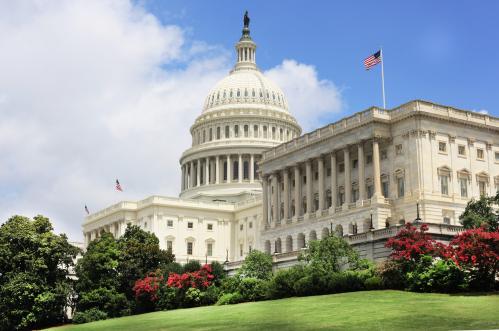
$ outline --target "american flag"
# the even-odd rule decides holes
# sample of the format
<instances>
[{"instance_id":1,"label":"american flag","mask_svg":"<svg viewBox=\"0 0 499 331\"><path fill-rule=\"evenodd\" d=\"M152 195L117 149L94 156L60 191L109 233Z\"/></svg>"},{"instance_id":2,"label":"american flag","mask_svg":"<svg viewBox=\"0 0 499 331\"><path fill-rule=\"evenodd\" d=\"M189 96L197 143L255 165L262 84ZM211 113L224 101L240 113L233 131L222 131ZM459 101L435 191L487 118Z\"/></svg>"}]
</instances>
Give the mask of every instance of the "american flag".
<instances>
[{"instance_id":1,"label":"american flag","mask_svg":"<svg viewBox=\"0 0 499 331\"><path fill-rule=\"evenodd\" d=\"M87 214L88 216L89 214L90 213L88 208L86 204L85 206L85 210Z\"/></svg>"},{"instance_id":2,"label":"american flag","mask_svg":"<svg viewBox=\"0 0 499 331\"><path fill-rule=\"evenodd\" d=\"M119 179L116 179L116 183L115 187L117 191L121 191L122 192L123 190L118 180Z\"/></svg>"},{"instance_id":3,"label":"american flag","mask_svg":"<svg viewBox=\"0 0 499 331\"><path fill-rule=\"evenodd\" d=\"M381 52L381 50L380 50L368 57L364 60L364 66L366 70L370 70L369 69L382 61Z\"/></svg>"}]
</instances>

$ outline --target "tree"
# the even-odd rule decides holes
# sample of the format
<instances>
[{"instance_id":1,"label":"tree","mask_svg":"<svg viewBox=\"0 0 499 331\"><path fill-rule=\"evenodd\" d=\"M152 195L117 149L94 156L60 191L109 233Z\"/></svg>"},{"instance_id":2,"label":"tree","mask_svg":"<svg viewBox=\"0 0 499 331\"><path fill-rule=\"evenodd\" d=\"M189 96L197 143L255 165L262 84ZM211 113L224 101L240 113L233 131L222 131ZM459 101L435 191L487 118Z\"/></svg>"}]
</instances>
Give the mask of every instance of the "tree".
<instances>
[{"instance_id":1,"label":"tree","mask_svg":"<svg viewBox=\"0 0 499 331\"><path fill-rule=\"evenodd\" d=\"M462 225L467 229L483 227L490 231L499 231L499 214L495 210L499 205L499 191L496 196L490 197L486 196L482 196L477 200L472 199L468 203L464 211L459 218Z\"/></svg>"},{"instance_id":2,"label":"tree","mask_svg":"<svg viewBox=\"0 0 499 331\"><path fill-rule=\"evenodd\" d=\"M299 258L307 262L314 272L321 273L327 273L338 272L348 265L351 267L355 268L359 265L360 261L358 253L342 238L333 234L319 241L315 240L309 242L309 247Z\"/></svg>"},{"instance_id":3,"label":"tree","mask_svg":"<svg viewBox=\"0 0 499 331\"><path fill-rule=\"evenodd\" d=\"M241 267L238 271L238 276L243 277L250 278L248 277L255 278L265 280L269 280L272 276L272 258L269 254L256 250L252 250L246 257Z\"/></svg>"},{"instance_id":4,"label":"tree","mask_svg":"<svg viewBox=\"0 0 499 331\"><path fill-rule=\"evenodd\" d=\"M68 243L67 238L64 234L56 235L48 218L38 215L32 219L21 216L14 216L0 226L0 330L26 329L41 328L55 324L65 322L65 310L72 287L72 282L68 277L74 259L80 250Z\"/></svg>"},{"instance_id":5,"label":"tree","mask_svg":"<svg viewBox=\"0 0 499 331\"><path fill-rule=\"evenodd\" d=\"M160 249L158 238L152 233L146 232L136 225L130 226L126 228L124 235L117 240L119 252L117 269L119 284L119 291L125 294L128 300L134 300L135 296L133 289L136 280L143 278L151 272L155 272L156 270L164 267L168 264L174 261L174 255L169 251Z\"/></svg>"}]
</instances>

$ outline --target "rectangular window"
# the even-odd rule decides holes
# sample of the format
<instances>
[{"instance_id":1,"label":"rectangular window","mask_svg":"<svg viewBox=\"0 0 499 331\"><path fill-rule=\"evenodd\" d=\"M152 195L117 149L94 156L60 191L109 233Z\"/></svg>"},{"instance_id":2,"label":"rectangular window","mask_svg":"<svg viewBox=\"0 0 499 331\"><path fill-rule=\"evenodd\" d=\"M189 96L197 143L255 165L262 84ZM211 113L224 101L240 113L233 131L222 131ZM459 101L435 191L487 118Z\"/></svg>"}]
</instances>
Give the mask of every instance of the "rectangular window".
<instances>
[{"instance_id":1,"label":"rectangular window","mask_svg":"<svg viewBox=\"0 0 499 331\"><path fill-rule=\"evenodd\" d=\"M225 137L226 139L229 138L230 132L229 126L225 126Z\"/></svg>"},{"instance_id":2,"label":"rectangular window","mask_svg":"<svg viewBox=\"0 0 499 331\"><path fill-rule=\"evenodd\" d=\"M482 149L477 149L476 151L477 155L477 159L483 160L484 158L484 150Z\"/></svg>"},{"instance_id":3,"label":"rectangular window","mask_svg":"<svg viewBox=\"0 0 499 331\"><path fill-rule=\"evenodd\" d=\"M479 188L480 196L485 196L486 194L486 182L484 181L480 181L478 182Z\"/></svg>"},{"instance_id":4,"label":"rectangular window","mask_svg":"<svg viewBox=\"0 0 499 331\"><path fill-rule=\"evenodd\" d=\"M359 198L359 190L357 189L353 189L352 192L352 201L350 202L356 202Z\"/></svg>"},{"instance_id":5,"label":"rectangular window","mask_svg":"<svg viewBox=\"0 0 499 331\"><path fill-rule=\"evenodd\" d=\"M208 231L212 231L213 229L213 224L209 223L207 225L207 229Z\"/></svg>"},{"instance_id":6,"label":"rectangular window","mask_svg":"<svg viewBox=\"0 0 499 331\"><path fill-rule=\"evenodd\" d=\"M404 179L403 177L399 177L398 179L397 177L397 188L398 196L399 198L404 197L405 192L404 183Z\"/></svg>"},{"instance_id":7,"label":"rectangular window","mask_svg":"<svg viewBox=\"0 0 499 331\"><path fill-rule=\"evenodd\" d=\"M338 200L340 201L338 201L340 206L344 204L344 194L345 193L341 192L338 195Z\"/></svg>"},{"instance_id":8,"label":"rectangular window","mask_svg":"<svg viewBox=\"0 0 499 331\"><path fill-rule=\"evenodd\" d=\"M306 176L303 176L303 183L306 184L307 180Z\"/></svg>"},{"instance_id":9,"label":"rectangular window","mask_svg":"<svg viewBox=\"0 0 499 331\"><path fill-rule=\"evenodd\" d=\"M188 230L189 229L193 229L193 222L188 222L187 225Z\"/></svg>"},{"instance_id":10,"label":"rectangular window","mask_svg":"<svg viewBox=\"0 0 499 331\"><path fill-rule=\"evenodd\" d=\"M251 229L253 227L253 223L251 222L249 222L249 228Z\"/></svg>"},{"instance_id":11,"label":"rectangular window","mask_svg":"<svg viewBox=\"0 0 499 331\"><path fill-rule=\"evenodd\" d=\"M467 189L468 183L468 179L466 178L460 178L460 185L461 197L467 198L468 196L468 187Z\"/></svg>"},{"instance_id":12,"label":"rectangular window","mask_svg":"<svg viewBox=\"0 0 499 331\"><path fill-rule=\"evenodd\" d=\"M352 168L355 169L356 169L358 165L358 161L356 158L354 161L353 159Z\"/></svg>"},{"instance_id":13,"label":"rectangular window","mask_svg":"<svg viewBox=\"0 0 499 331\"><path fill-rule=\"evenodd\" d=\"M390 197L389 196L389 185L388 181L384 181L382 182L382 186L383 196L386 198Z\"/></svg>"},{"instance_id":14,"label":"rectangular window","mask_svg":"<svg viewBox=\"0 0 499 331\"><path fill-rule=\"evenodd\" d=\"M315 172L314 176L316 181L317 179L318 181L319 173L318 172Z\"/></svg>"},{"instance_id":15,"label":"rectangular window","mask_svg":"<svg viewBox=\"0 0 499 331\"><path fill-rule=\"evenodd\" d=\"M338 169L339 173L343 173L344 171L344 163L339 163L338 165Z\"/></svg>"},{"instance_id":16,"label":"rectangular window","mask_svg":"<svg viewBox=\"0 0 499 331\"><path fill-rule=\"evenodd\" d=\"M169 240L167 242L167 250L172 251L173 247L173 241Z\"/></svg>"},{"instance_id":17,"label":"rectangular window","mask_svg":"<svg viewBox=\"0 0 499 331\"><path fill-rule=\"evenodd\" d=\"M466 149L464 145L458 145L458 155L463 156L467 155L466 154Z\"/></svg>"},{"instance_id":18,"label":"rectangular window","mask_svg":"<svg viewBox=\"0 0 499 331\"><path fill-rule=\"evenodd\" d=\"M213 245L212 243L208 243L207 246L207 256L212 256L213 254Z\"/></svg>"},{"instance_id":19,"label":"rectangular window","mask_svg":"<svg viewBox=\"0 0 499 331\"><path fill-rule=\"evenodd\" d=\"M234 130L234 137L237 137L235 138L239 137L239 126L237 125L235 125Z\"/></svg>"},{"instance_id":20,"label":"rectangular window","mask_svg":"<svg viewBox=\"0 0 499 331\"><path fill-rule=\"evenodd\" d=\"M438 176L440 177L441 193L443 195L449 195L448 188L448 181L449 177L445 175L441 175L443 176Z\"/></svg>"},{"instance_id":21,"label":"rectangular window","mask_svg":"<svg viewBox=\"0 0 499 331\"><path fill-rule=\"evenodd\" d=\"M439 142L439 152L446 153L447 151L447 146L446 142Z\"/></svg>"},{"instance_id":22,"label":"rectangular window","mask_svg":"<svg viewBox=\"0 0 499 331\"><path fill-rule=\"evenodd\" d=\"M326 172L326 176L329 177L331 176L331 168L327 168Z\"/></svg>"},{"instance_id":23,"label":"rectangular window","mask_svg":"<svg viewBox=\"0 0 499 331\"><path fill-rule=\"evenodd\" d=\"M371 164L372 162L372 154L368 154L366 157L366 164Z\"/></svg>"},{"instance_id":24,"label":"rectangular window","mask_svg":"<svg viewBox=\"0 0 499 331\"><path fill-rule=\"evenodd\" d=\"M187 255L192 255L193 253L193 243L191 242L187 242Z\"/></svg>"},{"instance_id":25,"label":"rectangular window","mask_svg":"<svg viewBox=\"0 0 499 331\"><path fill-rule=\"evenodd\" d=\"M240 224L240 231L244 230L243 229L243 224Z\"/></svg>"},{"instance_id":26,"label":"rectangular window","mask_svg":"<svg viewBox=\"0 0 499 331\"><path fill-rule=\"evenodd\" d=\"M368 185L367 188L367 197L370 199L373 195L373 185Z\"/></svg>"},{"instance_id":27,"label":"rectangular window","mask_svg":"<svg viewBox=\"0 0 499 331\"><path fill-rule=\"evenodd\" d=\"M168 228L172 228L173 226L173 220L167 220L167 226Z\"/></svg>"},{"instance_id":28,"label":"rectangular window","mask_svg":"<svg viewBox=\"0 0 499 331\"><path fill-rule=\"evenodd\" d=\"M388 157L387 152L386 150L382 150L380 154L381 156L380 155L381 160L387 159Z\"/></svg>"},{"instance_id":29,"label":"rectangular window","mask_svg":"<svg viewBox=\"0 0 499 331\"><path fill-rule=\"evenodd\" d=\"M402 153L402 144L397 144L395 147L396 156L397 155L401 155Z\"/></svg>"}]
</instances>

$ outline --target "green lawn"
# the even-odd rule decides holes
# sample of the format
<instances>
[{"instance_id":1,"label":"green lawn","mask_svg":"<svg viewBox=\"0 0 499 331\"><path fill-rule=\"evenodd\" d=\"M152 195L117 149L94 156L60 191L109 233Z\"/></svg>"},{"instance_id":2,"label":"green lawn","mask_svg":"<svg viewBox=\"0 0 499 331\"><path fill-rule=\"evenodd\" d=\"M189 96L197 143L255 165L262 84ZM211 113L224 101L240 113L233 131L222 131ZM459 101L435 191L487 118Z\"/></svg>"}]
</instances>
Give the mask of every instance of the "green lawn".
<instances>
[{"instance_id":1,"label":"green lawn","mask_svg":"<svg viewBox=\"0 0 499 331\"><path fill-rule=\"evenodd\" d=\"M295 298L225 306L213 306L151 313L79 325L54 328L59 331L64 330L74 331L81 330L182 330L329 330L333 329L342 330L406 330L499 329L499 295L460 295L424 294L396 291L368 291L319 296Z\"/></svg>"}]
</instances>

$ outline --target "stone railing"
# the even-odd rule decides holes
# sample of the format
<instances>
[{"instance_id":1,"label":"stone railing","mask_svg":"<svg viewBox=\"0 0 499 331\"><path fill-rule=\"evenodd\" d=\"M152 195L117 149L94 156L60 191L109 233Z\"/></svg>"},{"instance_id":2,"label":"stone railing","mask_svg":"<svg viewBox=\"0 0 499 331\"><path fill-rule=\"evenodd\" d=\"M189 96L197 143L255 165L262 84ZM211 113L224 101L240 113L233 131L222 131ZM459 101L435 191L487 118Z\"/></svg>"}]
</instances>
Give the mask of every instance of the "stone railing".
<instances>
[{"instance_id":1,"label":"stone railing","mask_svg":"<svg viewBox=\"0 0 499 331\"><path fill-rule=\"evenodd\" d=\"M492 126L499 131L499 119L485 114L462 110L451 107L444 106L421 100L415 100L390 110L386 110L375 107L370 108L311 132L305 134L279 146L266 151L262 155L262 161L264 161L289 153L315 141L340 134L344 132L373 121L388 121L396 119L416 113L424 113L429 116L440 117L463 121L483 126L484 125Z\"/></svg>"}]
</instances>

